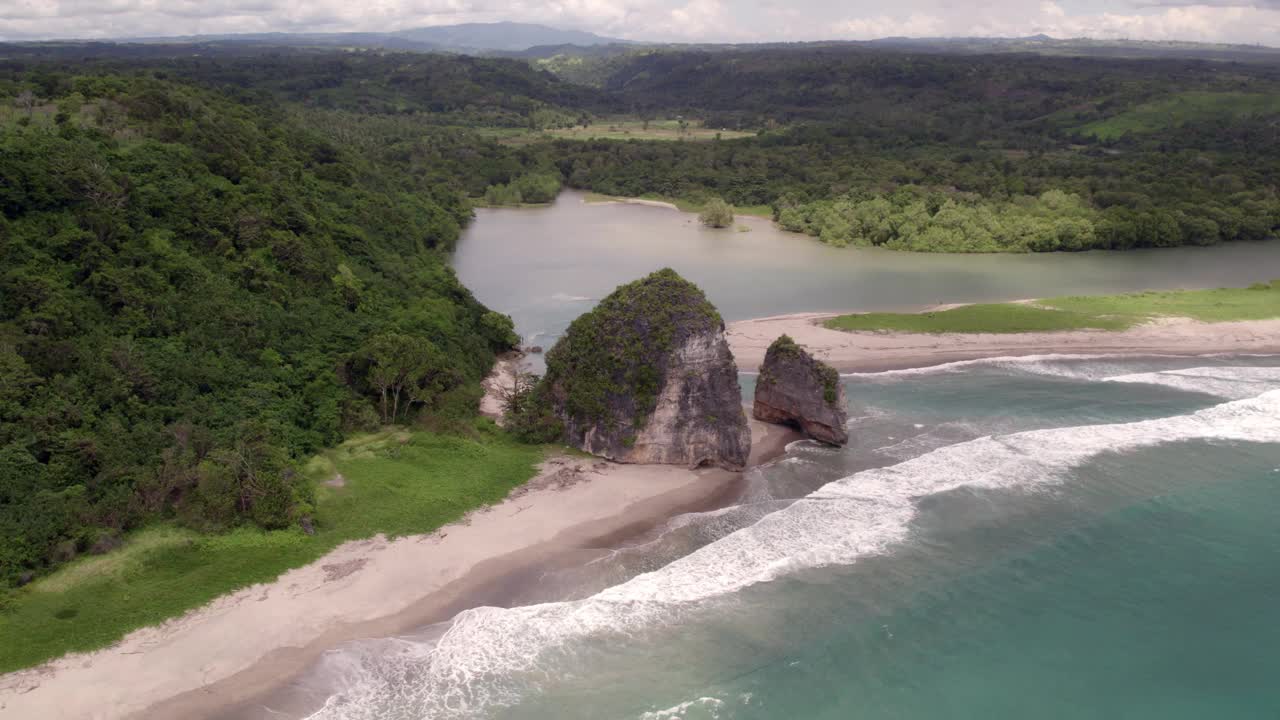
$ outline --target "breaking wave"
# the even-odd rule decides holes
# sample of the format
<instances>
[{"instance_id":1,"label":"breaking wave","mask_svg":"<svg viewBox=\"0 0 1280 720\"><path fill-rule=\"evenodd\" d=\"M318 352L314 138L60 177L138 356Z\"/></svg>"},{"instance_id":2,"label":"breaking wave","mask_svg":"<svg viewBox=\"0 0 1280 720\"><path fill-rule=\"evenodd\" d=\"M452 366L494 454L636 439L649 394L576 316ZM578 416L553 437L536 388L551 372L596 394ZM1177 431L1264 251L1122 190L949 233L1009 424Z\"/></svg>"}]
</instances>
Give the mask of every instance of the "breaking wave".
<instances>
[{"instance_id":1,"label":"breaking wave","mask_svg":"<svg viewBox=\"0 0 1280 720\"><path fill-rule=\"evenodd\" d=\"M340 664L346 686L312 717L316 720L354 720L396 718L469 718L519 702L566 673L590 671L590 654L659 627L679 624L705 603L805 569L856 563L860 558L883 553L909 537L918 499L964 487L1031 491L1065 482L1069 470L1099 455L1185 441L1280 443L1280 390L1270 390L1246 399L1237 399L1190 414L1135 422L1039 430L984 437L941 448L890 467L866 470L828 484L813 493L663 567L580 600L505 609L481 607L460 613L436 643L398 640L395 652L344 650L333 661ZM1219 376L1243 369L1199 368L1191 370L1121 376L1114 381L1176 383L1206 391L1225 392ZM1276 368L1246 368L1238 382L1274 383Z\"/></svg>"},{"instance_id":2,"label":"breaking wave","mask_svg":"<svg viewBox=\"0 0 1280 720\"><path fill-rule=\"evenodd\" d=\"M1152 384L1190 392L1198 392L1228 399L1241 399L1255 396L1270 389L1280 387L1280 367L1196 367L1185 369L1122 375L1104 378L1109 382Z\"/></svg>"}]
</instances>

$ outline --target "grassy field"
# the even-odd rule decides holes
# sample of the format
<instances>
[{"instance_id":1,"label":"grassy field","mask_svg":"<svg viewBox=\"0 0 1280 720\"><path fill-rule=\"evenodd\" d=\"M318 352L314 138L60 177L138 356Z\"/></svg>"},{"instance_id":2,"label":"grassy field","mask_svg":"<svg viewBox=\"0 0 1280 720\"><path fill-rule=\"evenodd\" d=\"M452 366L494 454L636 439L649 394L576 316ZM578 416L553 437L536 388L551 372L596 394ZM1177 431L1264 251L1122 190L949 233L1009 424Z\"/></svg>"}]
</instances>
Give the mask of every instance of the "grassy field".
<instances>
[{"instance_id":1,"label":"grassy field","mask_svg":"<svg viewBox=\"0 0 1280 720\"><path fill-rule=\"evenodd\" d=\"M673 204L682 212L699 213L703 208L705 204L685 199L665 197L651 194L641 195L638 199L649 200ZM735 215L743 215L768 218L772 218L773 213L771 205L759 205L755 206L734 206ZM628 199L599 193L587 192L585 198L586 202L593 203L613 202Z\"/></svg>"},{"instance_id":2,"label":"grassy field","mask_svg":"<svg viewBox=\"0 0 1280 720\"><path fill-rule=\"evenodd\" d=\"M317 486L316 533L309 536L297 529L270 532L245 528L222 535L203 535L168 524L133 532L122 549L108 554L83 558L26 587L0 595L0 673L31 666L72 651L92 650L111 644L133 630L180 615L232 590L277 578L284 571L311 562L343 542L384 533L390 536L428 532L458 519L472 509L499 501L513 488L531 478L544 453L540 448L510 442L485 419L473 439L394 429L357 437L308 461L303 471ZM325 485L339 473L345 479L342 488Z\"/></svg>"},{"instance_id":3,"label":"grassy field","mask_svg":"<svg viewBox=\"0 0 1280 720\"><path fill-rule=\"evenodd\" d=\"M1223 118L1243 117L1267 113L1280 113L1280 96L1272 94L1232 92L1186 92L1137 106L1112 117L1087 124L1079 128L1080 133L1102 139L1118 138L1128 133L1141 134L1156 132L1188 123Z\"/></svg>"},{"instance_id":4,"label":"grassy field","mask_svg":"<svg viewBox=\"0 0 1280 720\"><path fill-rule=\"evenodd\" d=\"M542 131L544 135L560 138L588 140L600 139L626 140L631 139L676 141L680 140L706 141L718 138L725 140L756 136L754 132L745 132L706 127L698 120L687 121L683 128L679 120L656 120L646 121L631 119L600 120L587 127L580 126Z\"/></svg>"},{"instance_id":5,"label":"grassy field","mask_svg":"<svg viewBox=\"0 0 1280 720\"><path fill-rule=\"evenodd\" d=\"M1182 291L1154 291L1106 296L1074 296L1045 299L1032 304L1013 303L968 305L944 311L920 313L874 313L845 315L825 320L824 326L835 330L856 331L877 330L928 333L1004 333L1037 332L1083 329L1122 330L1161 316L1186 317L1206 322L1280 318L1280 279L1269 284L1257 284L1249 288Z\"/></svg>"}]
</instances>

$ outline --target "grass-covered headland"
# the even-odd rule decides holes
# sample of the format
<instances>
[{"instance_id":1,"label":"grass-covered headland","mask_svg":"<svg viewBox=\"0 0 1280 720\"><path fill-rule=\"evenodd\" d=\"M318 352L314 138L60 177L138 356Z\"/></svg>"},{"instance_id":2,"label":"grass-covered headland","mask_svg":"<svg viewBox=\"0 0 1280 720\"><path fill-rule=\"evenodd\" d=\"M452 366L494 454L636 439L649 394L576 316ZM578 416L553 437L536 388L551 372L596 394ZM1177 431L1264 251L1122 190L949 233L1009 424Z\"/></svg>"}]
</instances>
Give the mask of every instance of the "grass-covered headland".
<instances>
[{"instance_id":1,"label":"grass-covered headland","mask_svg":"<svg viewBox=\"0 0 1280 720\"><path fill-rule=\"evenodd\" d=\"M1267 284L1262 282L1248 288L1181 291L1152 291L1106 296L1068 296L1023 303L974 304L945 310L919 313L871 313L843 315L823 321L826 328L848 331L891 331L925 333L1006 333L1041 332L1084 329L1123 330L1159 317L1184 317L1205 322L1280 318L1280 279Z\"/></svg>"},{"instance_id":2,"label":"grass-covered headland","mask_svg":"<svg viewBox=\"0 0 1280 720\"><path fill-rule=\"evenodd\" d=\"M315 490L314 511L315 533L309 535L300 528L267 530L246 524L224 534L206 534L174 522L155 523L129 536L123 547L105 555L83 557L22 588L0 596L0 673L31 666L71 651L84 651L106 646L133 630L174 617L238 588L275 579L280 573L315 560L342 542L383 533L392 536L429 532L462 517L470 509L499 501L512 489L528 479L542 456L541 448L511 442L485 419L468 434L444 434L395 428L356 436L300 465L300 480Z\"/></svg>"}]
</instances>

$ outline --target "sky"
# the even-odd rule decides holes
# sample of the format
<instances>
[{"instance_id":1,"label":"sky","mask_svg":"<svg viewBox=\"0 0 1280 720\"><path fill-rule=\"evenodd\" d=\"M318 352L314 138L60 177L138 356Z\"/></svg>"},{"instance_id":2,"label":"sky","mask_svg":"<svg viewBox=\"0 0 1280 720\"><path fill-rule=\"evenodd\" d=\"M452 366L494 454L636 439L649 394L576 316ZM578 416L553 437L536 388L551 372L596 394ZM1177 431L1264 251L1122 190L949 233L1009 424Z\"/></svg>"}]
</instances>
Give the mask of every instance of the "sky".
<instances>
[{"instance_id":1,"label":"sky","mask_svg":"<svg viewBox=\"0 0 1280 720\"><path fill-rule=\"evenodd\" d=\"M385 31L464 22L522 21L591 31L612 37L656 41L743 42L955 36L1015 37L1042 33L1059 38L1086 37L1108 39L1182 40L1280 45L1280 0L993 0L962 2L949 0L727 0L359 0L23 0L0 0L0 39L105 38L278 31L289 32Z\"/></svg>"}]
</instances>

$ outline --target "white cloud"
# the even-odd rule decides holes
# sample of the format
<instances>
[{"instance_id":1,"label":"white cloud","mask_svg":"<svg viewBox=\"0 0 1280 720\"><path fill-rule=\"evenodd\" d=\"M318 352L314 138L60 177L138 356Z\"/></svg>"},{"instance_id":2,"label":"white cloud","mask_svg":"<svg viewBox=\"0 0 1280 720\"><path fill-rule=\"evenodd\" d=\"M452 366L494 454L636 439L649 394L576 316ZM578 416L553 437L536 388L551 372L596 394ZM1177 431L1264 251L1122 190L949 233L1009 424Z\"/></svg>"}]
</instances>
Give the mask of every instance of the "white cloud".
<instances>
[{"instance_id":1,"label":"white cloud","mask_svg":"<svg viewBox=\"0 0 1280 720\"><path fill-rule=\"evenodd\" d=\"M836 27L839 38L867 40L888 37L931 37L945 34L945 25L940 17L918 13L912 13L906 17L899 19L883 15L850 19L840 23Z\"/></svg>"},{"instance_id":2,"label":"white cloud","mask_svg":"<svg viewBox=\"0 0 1280 720\"><path fill-rule=\"evenodd\" d=\"M505 20L536 22L634 39L709 41L864 39L891 36L1020 36L1043 33L1058 37L1169 39L1280 44L1280 0L989 0L961 4L954 0L903 0L890 6L876 0L535 0L211 0L0 0L0 39L67 37L124 37L280 30L329 32L394 30L427 25Z\"/></svg>"},{"instance_id":3,"label":"white cloud","mask_svg":"<svg viewBox=\"0 0 1280 720\"><path fill-rule=\"evenodd\" d=\"M1040 4L1041 13L1044 15L1050 17L1064 17L1066 14L1062 7L1056 3L1050 0L1046 0Z\"/></svg>"}]
</instances>

